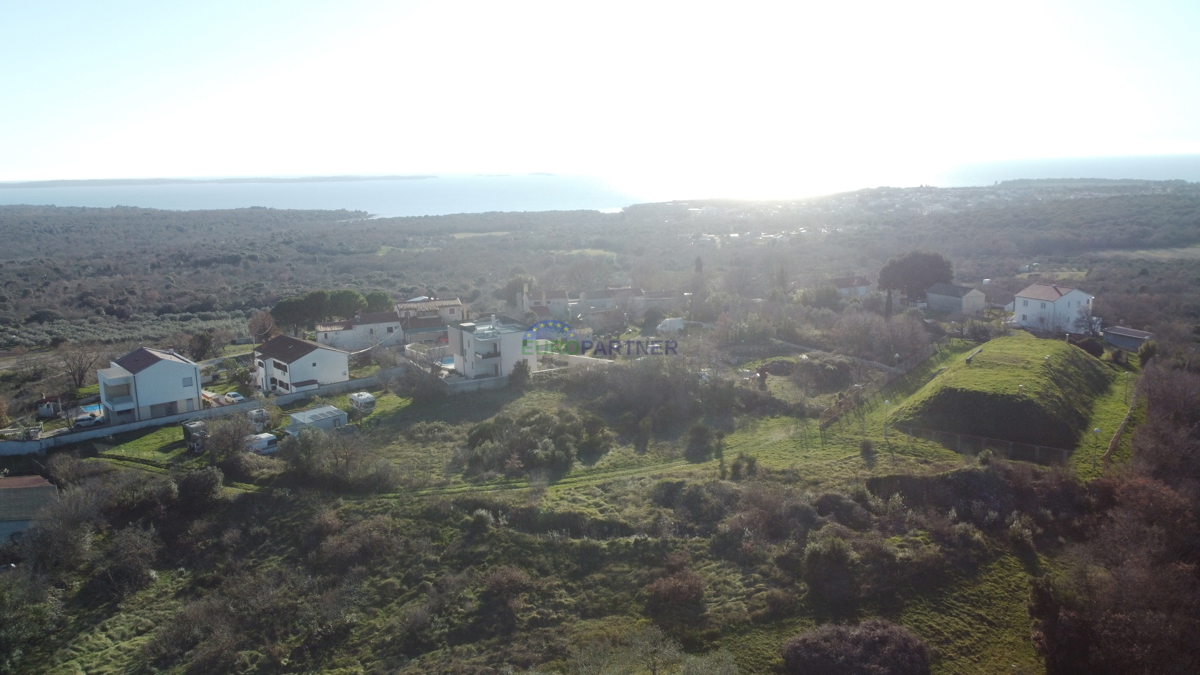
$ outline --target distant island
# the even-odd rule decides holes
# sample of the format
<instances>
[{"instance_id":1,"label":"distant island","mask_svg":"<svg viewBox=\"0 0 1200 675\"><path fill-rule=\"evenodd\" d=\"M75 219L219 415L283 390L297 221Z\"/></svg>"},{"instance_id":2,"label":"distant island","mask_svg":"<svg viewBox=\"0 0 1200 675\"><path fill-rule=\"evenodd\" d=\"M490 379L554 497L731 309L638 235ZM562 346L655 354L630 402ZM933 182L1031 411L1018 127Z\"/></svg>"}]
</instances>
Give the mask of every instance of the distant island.
<instances>
[{"instance_id":1,"label":"distant island","mask_svg":"<svg viewBox=\"0 0 1200 675\"><path fill-rule=\"evenodd\" d=\"M126 179L53 180L18 182L0 182L0 188L44 188L138 186L165 185L221 184L301 183L317 183L430 179L438 177L433 175L389 175L387 176L321 176L288 178L268 177L215 178L207 179L170 178Z\"/></svg>"}]
</instances>

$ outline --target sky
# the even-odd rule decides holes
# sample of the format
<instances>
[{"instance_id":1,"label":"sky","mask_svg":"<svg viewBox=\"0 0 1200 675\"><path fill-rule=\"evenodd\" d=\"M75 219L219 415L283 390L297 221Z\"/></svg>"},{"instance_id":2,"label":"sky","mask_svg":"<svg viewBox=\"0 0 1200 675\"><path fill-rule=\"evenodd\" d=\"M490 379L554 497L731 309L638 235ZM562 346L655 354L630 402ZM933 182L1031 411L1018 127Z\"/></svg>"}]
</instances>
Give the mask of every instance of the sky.
<instances>
[{"instance_id":1,"label":"sky","mask_svg":"<svg viewBox=\"0 0 1200 675\"><path fill-rule=\"evenodd\" d=\"M89 178L520 173L545 172L597 176L634 195L708 197L786 197L871 186L928 184L949 166L1006 160L1200 153L1200 2L1035 0L919 2L570 2L224 1L190 2L0 2L0 181Z\"/></svg>"}]
</instances>

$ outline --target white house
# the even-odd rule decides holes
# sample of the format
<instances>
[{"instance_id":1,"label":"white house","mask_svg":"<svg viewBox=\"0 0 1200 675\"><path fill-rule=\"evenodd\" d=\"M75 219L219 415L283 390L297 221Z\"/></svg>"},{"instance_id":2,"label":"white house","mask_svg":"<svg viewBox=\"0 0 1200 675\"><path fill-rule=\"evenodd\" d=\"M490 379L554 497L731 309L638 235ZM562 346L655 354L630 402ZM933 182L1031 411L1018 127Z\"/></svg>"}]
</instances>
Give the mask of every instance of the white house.
<instances>
[{"instance_id":1,"label":"white house","mask_svg":"<svg viewBox=\"0 0 1200 675\"><path fill-rule=\"evenodd\" d=\"M518 361L527 361L531 372L536 371L536 346L532 340L526 346L524 337L527 327L512 319L493 315L489 320L477 323L461 323L448 325L449 348L453 357L456 372L469 378L508 376Z\"/></svg>"},{"instance_id":2,"label":"white house","mask_svg":"<svg viewBox=\"0 0 1200 675\"><path fill-rule=\"evenodd\" d=\"M844 297L859 297L868 295L871 284L870 280L862 276L831 278L830 283L838 289L840 295Z\"/></svg>"},{"instance_id":3,"label":"white house","mask_svg":"<svg viewBox=\"0 0 1200 675\"><path fill-rule=\"evenodd\" d=\"M103 413L110 424L126 423L174 415L201 409L201 389L200 370L197 364L175 352L141 347L110 363L108 368L97 370Z\"/></svg>"},{"instance_id":4,"label":"white house","mask_svg":"<svg viewBox=\"0 0 1200 675\"><path fill-rule=\"evenodd\" d=\"M285 394L314 389L320 386L349 380L348 353L344 351L309 341L281 335L262 344L254 350L255 384L261 391Z\"/></svg>"},{"instance_id":5,"label":"white house","mask_svg":"<svg viewBox=\"0 0 1200 675\"><path fill-rule=\"evenodd\" d=\"M462 303L459 298L437 299L439 298L418 297L395 305L396 312L400 318L425 318L436 316L440 318L443 324L458 322L464 320Z\"/></svg>"},{"instance_id":6,"label":"white house","mask_svg":"<svg viewBox=\"0 0 1200 675\"><path fill-rule=\"evenodd\" d=\"M358 314L352 320L317 324L316 329L317 341L321 344L345 351L359 351L378 346L391 346L405 343L402 327L402 320L394 308L392 311Z\"/></svg>"},{"instance_id":7,"label":"white house","mask_svg":"<svg viewBox=\"0 0 1200 675\"><path fill-rule=\"evenodd\" d=\"M1009 308L1013 313L1013 321L1023 327L1038 331L1048 331L1061 330L1070 332L1083 330L1090 327L1093 296L1079 290L1053 284L1039 284L1031 285L1018 293Z\"/></svg>"},{"instance_id":8,"label":"white house","mask_svg":"<svg viewBox=\"0 0 1200 675\"><path fill-rule=\"evenodd\" d=\"M937 283L925 290L929 310L959 314L974 314L982 311L986 306L986 295L979 290L969 287L943 283Z\"/></svg>"}]
</instances>

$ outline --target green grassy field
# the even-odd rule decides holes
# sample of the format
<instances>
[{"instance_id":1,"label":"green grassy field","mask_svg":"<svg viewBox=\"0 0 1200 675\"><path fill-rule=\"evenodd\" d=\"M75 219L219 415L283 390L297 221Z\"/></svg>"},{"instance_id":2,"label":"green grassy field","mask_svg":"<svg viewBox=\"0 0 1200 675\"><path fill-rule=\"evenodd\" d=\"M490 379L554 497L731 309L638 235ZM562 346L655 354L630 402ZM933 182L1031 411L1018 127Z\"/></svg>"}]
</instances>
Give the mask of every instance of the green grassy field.
<instances>
[{"instance_id":1,"label":"green grassy field","mask_svg":"<svg viewBox=\"0 0 1200 675\"><path fill-rule=\"evenodd\" d=\"M969 365L964 358L951 361L944 372L896 410L896 424L1067 449L1074 448L1084 434L1096 400L1106 393L1119 372L1075 347L1058 341L1039 339L1022 332L985 343Z\"/></svg>"},{"instance_id":2,"label":"green grassy field","mask_svg":"<svg viewBox=\"0 0 1200 675\"><path fill-rule=\"evenodd\" d=\"M524 391L494 390L423 404L376 390L377 409L361 421L360 442L403 469L405 487L393 494L260 503L255 522L272 536L245 554L242 564L269 569L297 556L314 508L332 508L345 523L383 514L399 520L422 546L449 546L440 558L423 558L422 578L435 581L466 570L505 564L524 565L540 577L527 611L541 611L540 627L518 637L532 645L546 633L585 636L627 628L642 609L638 590L650 578L637 552L662 515L645 496L660 479L712 482L720 475L721 459L692 462L684 458L685 428L666 430L641 448L619 441L602 457L555 479L468 479L451 464L471 425L502 413L516 417L526 410L589 409L591 401L578 401L556 389L534 387ZM1039 396L1076 406L1088 428L1102 427L1104 449L1126 412L1123 367L1093 359L1074 347L1021 335L989 342L969 368L962 360L977 346L956 341L822 431L816 420L779 416L705 420L727 432L722 452L726 466L740 454L754 456L766 478L815 494L836 490L850 491L876 476L954 472L975 462L943 446L897 433L894 425L933 398L952 388L982 390L1016 399ZM936 582L905 586L858 609L855 617L882 616L910 627L934 648L934 673L1044 673L1034 648L1025 606L1031 577L1053 560L1016 557L1004 541L995 540L978 568L954 570ZM775 673L781 643L828 618L802 594L795 611L780 619L762 618L763 593L778 582L761 566L734 563L713 554L707 539L664 537L673 546L686 549L706 585L705 619L715 627L690 649L728 648L737 658L741 673ZM150 633L177 610L198 577L183 568L160 573L158 582L115 607L71 610L76 618L45 653L43 673L134 673ZM398 563L384 563L356 578L364 597L353 637L338 645L316 672L442 672L458 661L482 664L514 647L491 638L423 653L401 668L393 638L399 617L423 597ZM527 533L501 528L487 546L462 541L458 521L456 508L475 509L480 503L498 511L533 505L543 516L625 524L640 534L592 541L551 531ZM204 461L185 455L180 427L172 426L118 437L115 444L96 444L103 462L150 471L176 470ZM590 574L579 575L576 548L599 545L605 563ZM410 440L405 431L418 422L446 424L437 440ZM1070 468L1084 478L1092 476L1086 435L1071 459ZM767 385L782 397L805 400L786 378L770 377ZM325 403L349 409L346 395L289 404L285 413ZM1126 462L1136 414L1112 459ZM859 452L863 440L874 443L874 454ZM1026 384L1030 392L1010 393L1016 383ZM233 486L270 493L270 486ZM1079 388L1086 393L1054 391L1053 387Z\"/></svg>"}]
</instances>

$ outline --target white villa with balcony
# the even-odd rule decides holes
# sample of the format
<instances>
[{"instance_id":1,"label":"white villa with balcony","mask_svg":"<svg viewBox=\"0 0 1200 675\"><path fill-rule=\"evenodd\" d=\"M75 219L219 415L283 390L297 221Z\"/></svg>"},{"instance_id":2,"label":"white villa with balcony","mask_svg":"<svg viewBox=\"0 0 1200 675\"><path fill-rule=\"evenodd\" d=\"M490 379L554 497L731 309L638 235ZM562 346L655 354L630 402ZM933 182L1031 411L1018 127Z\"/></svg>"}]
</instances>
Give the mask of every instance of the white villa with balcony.
<instances>
[{"instance_id":1,"label":"white villa with balcony","mask_svg":"<svg viewBox=\"0 0 1200 675\"><path fill-rule=\"evenodd\" d=\"M449 349L453 356L456 373L471 379L509 375L518 361L527 361L531 373L537 369L535 345L531 344L527 349L523 349L524 337L527 327L511 319L493 315L488 321L452 324L448 326Z\"/></svg>"},{"instance_id":2,"label":"white villa with balcony","mask_svg":"<svg viewBox=\"0 0 1200 675\"><path fill-rule=\"evenodd\" d=\"M267 393L287 394L314 389L320 386L349 380L348 353L338 349L284 335L280 335L258 346L254 352L254 382L260 390Z\"/></svg>"},{"instance_id":3,"label":"white villa with balcony","mask_svg":"<svg viewBox=\"0 0 1200 675\"><path fill-rule=\"evenodd\" d=\"M108 368L97 370L102 405L106 419L111 425L145 420L201 410L200 368L197 364L173 351L167 351L141 347L112 362Z\"/></svg>"}]
</instances>

